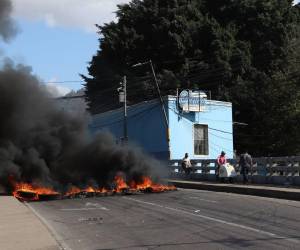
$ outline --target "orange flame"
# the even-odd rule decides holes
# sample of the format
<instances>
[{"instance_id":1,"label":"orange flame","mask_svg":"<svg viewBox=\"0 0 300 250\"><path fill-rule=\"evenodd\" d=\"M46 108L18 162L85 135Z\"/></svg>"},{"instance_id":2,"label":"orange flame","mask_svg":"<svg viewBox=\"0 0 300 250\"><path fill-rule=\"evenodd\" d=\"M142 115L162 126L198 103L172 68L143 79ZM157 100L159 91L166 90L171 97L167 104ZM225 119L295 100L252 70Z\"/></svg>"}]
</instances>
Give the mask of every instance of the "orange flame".
<instances>
[{"instance_id":1,"label":"orange flame","mask_svg":"<svg viewBox=\"0 0 300 250\"><path fill-rule=\"evenodd\" d=\"M75 195L80 193L82 191L77 187L73 186L70 188L69 189L65 194L65 196L70 196Z\"/></svg>"},{"instance_id":2,"label":"orange flame","mask_svg":"<svg viewBox=\"0 0 300 250\"><path fill-rule=\"evenodd\" d=\"M133 182L131 184L132 186L130 187L143 191L148 189L152 191L150 192L160 192L176 190L176 187L172 185L173 186L169 186L160 184L153 183L149 176L148 177L144 176L143 178L142 176L142 182L137 184Z\"/></svg>"},{"instance_id":3,"label":"orange flame","mask_svg":"<svg viewBox=\"0 0 300 250\"><path fill-rule=\"evenodd\" d=\"M137 189L144 189L149 188L153 185L152 180L148 177L143 177L142 179L142 183L136 185Z\"/></svg>"},{"instance_id":4,"label":"orange flame","mask_svg":"<svg viewBox=\"0 0 300 250\"><path fill-rule=\"evenodd\" d=\"M19 183L15 185L15 186L13 194L16 198L23 200L28 200L30 201L39 200L39 196L44 195L59 195L59 193L55 191L51 188L34 186L30 184L26 183Z\"/></svg>"},{"instance_id":5,"label":"orange flame","mask_svg":"<svg viewBox=\"0 0 300 250\"><path fill-rule=\"evenodd\" d=\"M82 190L83 191L89 193L96 193L97 191L97 190L90 186Z\"/></svg>"},{"instance_id":6,"label":"orange flame","mask_svg":"<svg viewBox=\"0 0 300 250\"><path fill-rule=\"evenodd\" d=\"M98 188L100 189L96 189L96 193L106 193L109 191L105 188Z\"/></svg>"},{"instance_id":7,"label":"orange flame","mask_svg":"<svg viewBox=\"0 0 300 250\"><path fill-rule=\"evenodd\" d=\"M90 186L86 188L82 189L79 188L75 186L73 186L63 195L67 197L70 196L75 196L80 194L89 193L100 194L104 194L108 192L108 190L104 188L95 188Z\"/></svg>"},{"instance_id":8,"label":"orange flame","mask_svg":"<svg viewBox=\"0 0 300 250\"><path fill-rule=\"evenodd\" d=\"M82 189L72 185L64 195L66 197L71 197L76 196L81 194L86 195L93 194L97 195L98 194L106 194L110 192L120 193L125 190L129 192L134 192L138 191L147 192L154 192L154 193L167 191L176 190L176 186L171 186L154 183L153 182L150 177L143 176L140 182L131 181L129 185L125 182L122 176L118 175L114 178L115 189L109 190L103 187L101 188L95 188L90 186L86 188ZM53 188L42 187L25 183L17 183L19 184L14 184L14 188L13 195L17 198L24 201L35 201L41 199L41 196L46 195L61 195L57 192L52 189Z\"/></svg>"},{"instance_id":9,"label":"orange flame","mask_svg":"<svg viewBox=\"0 0 300 250\"><path fill-rule=\"evenodd\" d=\"M124 180L121 176L117 175L116 177L115 175L114 182L116 186L114 190L114 191L118 193L121 192L123 191L121 190L127 189L129 188L125 181Z\"/></svg>"}]
</instances>

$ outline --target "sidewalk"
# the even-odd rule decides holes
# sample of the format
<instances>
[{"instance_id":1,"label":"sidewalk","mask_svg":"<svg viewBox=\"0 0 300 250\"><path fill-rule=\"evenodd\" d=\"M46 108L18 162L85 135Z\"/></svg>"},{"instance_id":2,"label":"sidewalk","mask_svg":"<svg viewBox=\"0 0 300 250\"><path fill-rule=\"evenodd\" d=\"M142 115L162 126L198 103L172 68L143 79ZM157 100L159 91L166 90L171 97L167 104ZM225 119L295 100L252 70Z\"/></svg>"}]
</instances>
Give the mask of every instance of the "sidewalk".
<instances>
[{"instance_id":1,"label":"sidewalk","mask_svg":"<svg viewBox=\"0 0 300 250\"><path fill-rule=\"evenodd\" d=\"M300 188L290 188L280 187L268 186L256 185L248 184L250 185L230 184L218 183L198 181L180 180L173 179L169 179L168 182L174 185L179 188L194 189L222 192L235 193L239 194L259 196L266 197L282 199L293 200L300 201Z\"/></svg>"},{"instance_id":2,"label":"sidewalk","mask_svg":"<svg viewBox=\"0 0 300 250\"><path fill-rule=\"evenodd\" d=\"M42 223L31 211L26 205L20 202L12 196L0 196L0 249L7 250L58 250L59 248L57 243L45 226Z\"/></svg>"}]
</instances>

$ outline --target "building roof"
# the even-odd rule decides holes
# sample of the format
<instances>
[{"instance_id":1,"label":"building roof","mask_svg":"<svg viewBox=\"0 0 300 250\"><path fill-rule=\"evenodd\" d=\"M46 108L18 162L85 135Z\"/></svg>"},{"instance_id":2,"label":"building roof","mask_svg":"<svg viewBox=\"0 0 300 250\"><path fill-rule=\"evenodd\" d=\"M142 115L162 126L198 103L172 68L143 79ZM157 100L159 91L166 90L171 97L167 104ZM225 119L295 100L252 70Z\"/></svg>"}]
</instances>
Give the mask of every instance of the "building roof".
<instances>
[{"instance_id":1,"label":"building roof","mask_svg":"<svg viewBox=\"0 0 300 250\"><path fill-rule=\"evenodd\" d=\"M157 99L154 99L137 103L134 104L129 106L128 104L128 110L137 108L141 107L145 105L149 105L156 104L160 102L159 98L155 98ZM207 105L214 106L232 107L232 103L231 102L227 102L214 100L207 100ZM103 116L105 114L109 115L109 114L123 110L123 106L119 108L113 109L111 110L96 114L94 114L94 117L96 117L99 115ZM173 95L163 96L164 101L168 100L169 101L176 101L177 97Z\"/></svg>"}]
</instances>

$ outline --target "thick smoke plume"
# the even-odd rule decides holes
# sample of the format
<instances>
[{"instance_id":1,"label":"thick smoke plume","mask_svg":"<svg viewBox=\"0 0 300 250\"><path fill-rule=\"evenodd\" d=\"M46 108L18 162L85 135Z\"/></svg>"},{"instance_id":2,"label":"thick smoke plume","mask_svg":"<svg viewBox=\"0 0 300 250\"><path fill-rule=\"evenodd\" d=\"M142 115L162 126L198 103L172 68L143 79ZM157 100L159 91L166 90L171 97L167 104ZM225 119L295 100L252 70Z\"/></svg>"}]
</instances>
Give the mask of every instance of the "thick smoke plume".
<instances>
[{"instance_id":1,"label":"thick smoke plume","mask_svg":"<svg viewBox=\"0 0 300 250\"><path fill-rule=\"evenodd\" d=\"M11 63L7 63L0 72L0 182L8 189L11 185L11 180L45 185L61 190L70 184L80 186L91 185L105 187L112 183L115 175L122 173L128 181L133 180L138 181L145 175L152 175L152 167L159 163L147 157L137 150L115 145L115 141L109 134L103 134L93 139L89 138L87 131L87 125L84 119L76 118L56 107L55 100L51 99L45 87L38 82L37 78L30 73L30 69L21 65L15 66Z\"/></svg>"},{"instance_id":2,"label":"thick smoke plume","mask_svg":"<svg viewBox=\"0 0 300 250\"><path fill-rule=\"evenodd\" d=\"M11 38L16 34L17 30L15 23L13 21L10 16L12 11L12 2L11 4L10 0L1 0L0 3L0 39L1 37L4 41L8 41Z\"/></svg>"},{"instance_id":3,"label":"thick smoke plume","mask_svg":"<svg viewBox=\"0 0 300 250\"><path fill-rule=\"evenodd\" d=\"M109 187L115 176L121 174L129 181L133 180L137 182L145 175L155 175L154 167L158 167L159 163L135 149L115 145L115 141L111 135L105 134L99 135L95 138L89 138L85 116L79 116L73 117L71 113L66 113L56 106L55 100L51 98L45 86L39 83L37 77L33 76L30 68L22 65L15 66L11 61L7 61L0 71L0 185L4 186L9 192L13 187L14 182L24 182L51 187L63 192L70 184L82 187L87 185L97 187ZM12 3L7 0L0 0L0 36L5 40L9 39L16 31L15 26L10 17Z\"/></svg>"}]
</instances>

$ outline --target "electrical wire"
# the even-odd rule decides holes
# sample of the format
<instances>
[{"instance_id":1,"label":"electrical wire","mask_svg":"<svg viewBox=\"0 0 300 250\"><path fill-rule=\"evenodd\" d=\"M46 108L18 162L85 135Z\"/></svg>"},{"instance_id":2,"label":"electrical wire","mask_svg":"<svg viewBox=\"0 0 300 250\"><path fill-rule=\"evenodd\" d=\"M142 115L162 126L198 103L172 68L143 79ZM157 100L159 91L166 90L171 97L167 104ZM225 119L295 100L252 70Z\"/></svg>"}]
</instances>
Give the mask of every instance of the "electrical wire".
<instances>
[{"instance_id":1,"label":"electrical wire","mask_svg":"<svg viewBox=\"0 0 300 250\"><path fill-rule=\"evenodd\" d=\"M135 118L146 113L147 111L147 115L150 115L150 111L160 106L160 104L156 104L151 107L150 107L132 115L128 116L129 119ZM91 125L90 127L94 128L99 129L113 125L123 122L124 119L122 117L121 119L115 120L111 122L107 123L101 124L101 126L97 125ZM220 150L216 149L218 148L226 150L228 152L234 153L234 151L230 150L212 142L211 140L210 143L210 148L212 148L215 152L219 152ZM224 139L230 141L232 141L232 139L227 138L215 135L216 134L210 133L209 134L219 138ZM209 129L224 133L233 134L226 131L221 130L212 128L209 127ZM118 116L120 115L118 114L117 114Z\"/></svg>"},{"instance_id":2,"label":"electrical wire","mask_svg":"<svg viewBox=\"0 0 300 250\"><path fill-rule=\"evenodd\" d=\"M224 137L216 135L210 132L209 131L209 135L211 135L220 139L227 140L227 141L231 141L232 143L233 139L231 139Z\"/></svg>"},{"instance_id":3,"label":"electrical wire","mask_svg":"<svg viewBox=\"0 0 300 250\"><path fill-rule=\"evenodd\" d=\"M226 131L210 127L208 127L209 129L220 132L227 134L231 134L231 135L234 133ZM190 124L191 123L193 122L189 122L186 120L188 119L186 119L179 113L174 110L173 108L169 107L167 108L172 111L176 114L184 118L184 120L184 121L188 122Z\"/></svg>"},{"instance_id":4,"label":"electrical wire","mask_svg":"<svg viewBox=\"0 0 300 250\"><path fill-rule=\"evenodd\" d=\"M234 133L226 131L213 128L209 127L210 130L212 130L220 132L227 134L231 134L231 135Z\"/></svg>"},{"instance_id":5,"label":"electrical wire","mask_svg":"<svg viewBox=\"0 0 300 250\"><path fill-rule=\"evenodd\" d=\"M231 153L235 153L235 152L224 147L216 144L211 141L210 140L210 144L212 144L214 146L224 150Z\"/></svg>"},{"instance_id":6,"label":"electrical wire","mask_svg":"<svg viewBox=\"0 0 300 250\"><path fill-rule=\"evenodd\" d=\"M85 81L83 80L68 80L64 81L47 81L49 82L45 81L41 81L41 83L46 84L60 84L75 83L85 83Z\"/></svg>"},{"instance_id":7,"label":"electrical wire","mask_svg":"<svg viewBox=\"0 0 300 250\"><path fill-rule=\"evenodd\" d=\"M148 112L148 116L150 114L149 110L150 111L159 106L160 106L160 104L156 104L151 107L143 110L139 112L132 115L130 115L126 118L130 119L128 118L133 118L145 113ZM101 128L105 127L118 123L122 122L124 120L123 117L122 118L109 123L103 124L100 125L102 126L95 125L94 127L93 125L90 127L97 128ZM119 116L119 114L116 115ZM105 114L104 112L103 114ZM129 108L130 110L130 107Z\"/></svg>"},{"instance_id":8,"label":"electrical wire","mask_svg":"<svg viewBox=\"0 0 300 250\"><path fill-rule=\"evenodd\" d=\"M104 107L108 107L111 106L111 103L106 103L108 104L104 104L96 106L95 107L97 110L101 108L102 110ZM234 133L230 132L209 127L210 130L212 130L228 134L232 134ZM86 96L82 95L81 96L69 97L57 98L60 99L65 99L82 98ZM171 110L176 113L176 114L181 116L181 114L175 111L173 108L169 107L168 106L169 110ZM107 126L112 124L114 123L108 123L110 124L106 125ZM218 120L214 120L212 121L216 121Z\"/></svg>"}]
</instances>

